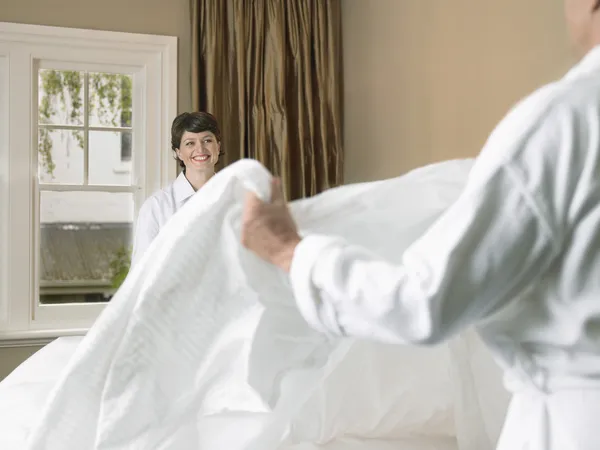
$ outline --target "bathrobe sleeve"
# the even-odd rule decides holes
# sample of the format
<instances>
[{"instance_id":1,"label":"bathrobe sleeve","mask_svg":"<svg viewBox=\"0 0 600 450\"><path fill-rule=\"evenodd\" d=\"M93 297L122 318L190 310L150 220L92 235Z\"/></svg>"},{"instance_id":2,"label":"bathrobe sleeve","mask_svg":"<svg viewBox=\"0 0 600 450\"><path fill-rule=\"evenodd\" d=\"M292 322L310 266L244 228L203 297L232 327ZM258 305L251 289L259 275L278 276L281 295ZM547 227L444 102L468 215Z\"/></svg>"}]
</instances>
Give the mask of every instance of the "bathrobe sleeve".
<instances>
[{"instance_id":1,"label":"bathrobe sleeve","mask_svg":"<svg viewBox=\"0 0 600 450\"><path fill-rule=\"evenodd\" d=\"M313 328L331 334L366 338L393 343L435 344L493 313L513 299L544 273L560 250L562 240L555 199L557 154L567 145L561 135L569 122L550 112L531 118L516 110L492 135L474 166L462 195L422 237L405 251L399 265L390 263L364 249L335 237L316 235L306 236L296 248L290 270L291 283L299 310ZM365 232L377 232L368 228L368 219L365 219Z\"/></svg>"}]
</instances>

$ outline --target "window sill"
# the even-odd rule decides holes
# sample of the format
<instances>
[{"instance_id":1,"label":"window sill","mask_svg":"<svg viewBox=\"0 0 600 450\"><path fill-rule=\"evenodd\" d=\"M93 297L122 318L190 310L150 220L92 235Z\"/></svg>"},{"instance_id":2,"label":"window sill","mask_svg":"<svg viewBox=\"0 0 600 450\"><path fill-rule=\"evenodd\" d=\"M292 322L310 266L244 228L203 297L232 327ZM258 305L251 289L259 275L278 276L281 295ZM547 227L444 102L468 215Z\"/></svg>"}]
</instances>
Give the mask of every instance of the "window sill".
<instances>
[{"instance_id":1,"label":"window sill","mask_svg":"<svg viewBox=\"0 0 600 450\"><path fill-rule=\"evenodd\" d=\"M57 338L67 336L83 336L87 333L88 329L68 329L62 330L58 329L56 330L30 331L16 332L0 332L0 348L15 347L44 346Z\"/></svg>"}]
</instances>

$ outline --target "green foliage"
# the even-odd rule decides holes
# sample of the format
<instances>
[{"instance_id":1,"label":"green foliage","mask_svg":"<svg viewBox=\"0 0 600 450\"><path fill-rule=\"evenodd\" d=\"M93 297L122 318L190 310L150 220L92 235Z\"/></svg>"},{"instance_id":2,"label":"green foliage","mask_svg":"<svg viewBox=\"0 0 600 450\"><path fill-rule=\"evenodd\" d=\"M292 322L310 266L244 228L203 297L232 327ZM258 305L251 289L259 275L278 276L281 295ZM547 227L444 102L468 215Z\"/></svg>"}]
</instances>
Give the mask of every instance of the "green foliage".
<instances>
[{"instance_id":1,"label":"green foliage","mask_svg":"<svg viewBox=\"0 0 600 450\"><path fill-rule=\"evenodd\" d=\"M90 112L97 109L102 125L107 126L123 126L127 127L131 126L132 106L132 81L129 76L119 74L89 73L90 87Z\"/></svg>"},{"instance_id":2,"label":"green foliage","mask_svg":"<svg viewBox=\"0 0 600 450\"><path fill-rule=\"evenodd\" d=\"M111 281L113 289L118 289L124 281L128 274L130 268L131 262L131 250L123 246L118 249L109 265L111 272Z\"/></svg>"},{"instance_id":3,"label":"green foliage","mask_svg":"<svg viewBox=\"0 0 600 450\"><path fill-rule=\"evenodd\" d=\"M52 142L50 138L50 132L46 129L39 129L39 140L38 149L40 161L48 174L53 176L55 167L56 167L52 157Z\"/></svg>"},{"instance_id":4,"label":"green foliage","mask_svg":"<svg viewBox=\"0 0 600 450\"><path fill-rule=\"evenodd\" d=\"M44 70L40 72L40 87L39 120L40 124L50 124L54 115L58 113L57 106L67 114L69 124L83 126L83 118L84 100L82 94L84 87L84 72L72 71ZM132 122L132 80L130 76L121 74L95 73L89 73L89 98L88 102L89 115L96 111L102 126L117 126L130 127ZM49 129L39 128L38 149L41 163L47 173L53 177L54 171L56 167L52 156L52 142ZM82 149L84 145L84 136L82 131L74 131L73 135Z\"/></svg>"}]
</instances>

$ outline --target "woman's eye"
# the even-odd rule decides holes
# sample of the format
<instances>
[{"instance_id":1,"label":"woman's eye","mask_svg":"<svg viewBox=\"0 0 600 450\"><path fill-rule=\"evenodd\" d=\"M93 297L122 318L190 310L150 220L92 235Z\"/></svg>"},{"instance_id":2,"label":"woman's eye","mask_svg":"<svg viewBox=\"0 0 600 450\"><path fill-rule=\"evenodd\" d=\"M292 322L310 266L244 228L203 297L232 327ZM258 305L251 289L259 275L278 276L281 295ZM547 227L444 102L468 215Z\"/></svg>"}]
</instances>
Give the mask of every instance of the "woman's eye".
<instances>
[{"instance_id":1,"label":"woman's eye","mask_svg":"<svg viewBox=\"0 0 600 450\"><path fill-rule=\"evenodd\" d=\"M193 145L193 143L191 142L187 142L186 144L188 147Z\"/></svg>"}]
</instances>

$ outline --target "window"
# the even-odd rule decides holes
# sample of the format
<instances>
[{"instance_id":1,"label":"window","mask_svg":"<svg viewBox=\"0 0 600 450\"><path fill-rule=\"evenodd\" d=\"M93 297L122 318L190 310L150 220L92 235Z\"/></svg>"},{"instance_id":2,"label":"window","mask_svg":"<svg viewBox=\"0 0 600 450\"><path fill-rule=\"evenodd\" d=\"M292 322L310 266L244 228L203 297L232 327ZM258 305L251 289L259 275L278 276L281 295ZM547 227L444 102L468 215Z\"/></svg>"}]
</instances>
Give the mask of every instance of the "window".
<instances>
[{"instance_id":1,"label":"window","mask_svg":"<svg viewBox=\"0 0 600 450\"><path fill-rule=\"evenodd\" d=\"M128 271L134 211L134 193L140 187L133 184L130 171L115 172L114 168L122 161L123 135L131 144L135 134L139 133L139 125L134 128L133 109L132 91L135 81L133 75L124 71L111 73L93 72L72 66L67 70L55 68L56 63L45 63L41 61L37 70L38 75L37 103L38 118L37 123L39 208L39 223L37 251L39 298L41 304L98 302L100 298L108 302Z\"/></svg>"},{"instance_id":2,"label":"window","mask_svg":"<svg viewBox=\"0 0 600 450\"><path fill-rule=\"evenodd\" d=\"M0 339L41 338L82 332L90 326L122 282L128 270L136 213L146 196L176 177L176 167L168 152L170 123L176 111L176 38L0 23L0 175L2 182L0 193L0 245L3 249L0 276Z\"/></svg>"}]
</instances>

